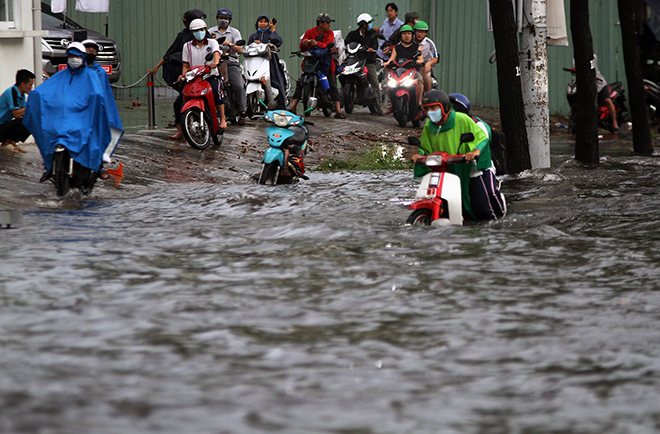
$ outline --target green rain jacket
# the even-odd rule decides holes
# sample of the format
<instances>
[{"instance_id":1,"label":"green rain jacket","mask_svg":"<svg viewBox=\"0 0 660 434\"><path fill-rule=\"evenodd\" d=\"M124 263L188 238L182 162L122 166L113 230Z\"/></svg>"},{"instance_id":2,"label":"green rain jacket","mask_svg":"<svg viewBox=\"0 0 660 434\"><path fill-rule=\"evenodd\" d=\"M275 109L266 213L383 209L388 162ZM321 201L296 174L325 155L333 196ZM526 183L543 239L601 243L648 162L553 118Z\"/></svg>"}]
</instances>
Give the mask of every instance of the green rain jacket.
<instances>
[{"instance_id":1,"label":"green rain jacket","mask_svg":"<svg viewBox=\"0 0 660 434\"><path fill-rule=\"evenodd\" d=\"M427 120L420 138L421 143L419 149L420 155L428 155L434 152L445 152L452 155L463 154L479 149L480 153L479 160L476 166L476 170L485 170L492 166L489 139L486 134L474 121L470 116L457 112L452 109L447 120L441 127ZM472 210L469 192L470 177L474 164L457 163L449 166L448 171L459 176L461 183L463 209L471 218L477 220ZM415 164L414 178L421 177L430 171L427 167L421 164ZM474 134L475 140L471 142L461 144L459 148L461 134L470 132Z\"/></svg>"}]
</instances>

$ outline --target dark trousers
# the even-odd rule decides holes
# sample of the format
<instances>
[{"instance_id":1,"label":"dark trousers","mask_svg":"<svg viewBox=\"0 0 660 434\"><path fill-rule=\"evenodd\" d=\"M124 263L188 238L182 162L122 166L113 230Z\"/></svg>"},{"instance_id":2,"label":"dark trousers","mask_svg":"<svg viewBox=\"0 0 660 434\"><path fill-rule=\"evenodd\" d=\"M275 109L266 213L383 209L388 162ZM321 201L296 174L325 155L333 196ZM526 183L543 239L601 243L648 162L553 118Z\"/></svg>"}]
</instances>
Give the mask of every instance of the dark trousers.
<instances>
[{"instance_id":1,"label":"dark trousers","mask_svg":"<svg viewBox=\"0 0 660 434\"><path fill-rule=\"evenodd\" d=\"M479 220L495 220L501 218L505 212L505 204L498 188L498 182L491 170L484 170L481 176L471 178L469 188L470 199L473 212Z\"/></svg>"},{"instance_id":2,"label":"dark trousers","mask_svg":"<svg viewBox=\"0 0 660 434\"><path fill-rule=\"evenodd\" d=\"M0 142L3 142L8 139L12 140L15 142L23 142L30 136L30 132L23 126L22 122L22 118L17 118L5 123L0 125Z\"/></svg>"},{"instance_id":3,"label":"dark trousers","mask_svg":"<svg viewBox=\"0 0 660 434\"><path fill-rule=\"evenodd\" d=\"M329 75L327 77L330 88L329 87L329 92L330 98L332 102L340 101L340 96L336 80L336 75ZM302 95L303 86L302 79L302 75L297 82L293 97L291 98L300 100Z\"/></svg>"}]
</instances>

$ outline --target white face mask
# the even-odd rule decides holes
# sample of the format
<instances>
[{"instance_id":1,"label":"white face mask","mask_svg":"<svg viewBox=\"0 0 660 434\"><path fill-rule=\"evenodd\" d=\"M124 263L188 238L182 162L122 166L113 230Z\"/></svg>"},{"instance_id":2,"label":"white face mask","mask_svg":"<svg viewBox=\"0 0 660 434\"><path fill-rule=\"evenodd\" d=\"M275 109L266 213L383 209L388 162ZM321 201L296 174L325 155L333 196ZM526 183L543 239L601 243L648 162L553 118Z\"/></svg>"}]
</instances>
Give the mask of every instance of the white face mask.
<instances>
[{"instance_id":1,"label":"white face mask","mask_svg":"<svg viewBox=\"0 0 660 434\"><path fill-rule=\"evenodd\" d=\"M67 65L73 69L77 69L83 65L83 60L82 58L74 57L69 57L67 60Z\"/></svg>"}]
</instances>

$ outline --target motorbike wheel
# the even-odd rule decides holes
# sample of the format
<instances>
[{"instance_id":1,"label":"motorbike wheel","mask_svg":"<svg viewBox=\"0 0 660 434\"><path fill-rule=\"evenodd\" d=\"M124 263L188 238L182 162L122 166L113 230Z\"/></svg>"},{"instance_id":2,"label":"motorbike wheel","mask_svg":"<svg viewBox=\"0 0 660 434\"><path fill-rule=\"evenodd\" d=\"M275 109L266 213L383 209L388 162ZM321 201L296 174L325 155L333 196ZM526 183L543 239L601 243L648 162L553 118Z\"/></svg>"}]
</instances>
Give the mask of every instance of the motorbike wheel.
<instances>
[{"instance_id":1,"label":"motorbike wheel","mask_svg":"<svg viewBox=\"0 0 660 434\"><path fill-rule=\"evenodd\" d=\"M209 121L207 116L197 108L191 108L182 115L182 131L184 136L192 148L199 150L202 150L207 148L211 140L211 124Z\"/></svg>"},{"instance_id":2,"label":"motorbike wheel","mask_svg":"<svg viewBox=\"0 0 660 434\"><path fill-rule=\"evenodd\" d=\"M409 216L406 222L407 225L424 225L429 226L432 221L431 214L431 210L427 209L417 209Z\"/></svg>"},{"instance_id":3,"label":"motorbike wheel","mask_svg":"<svg viewBox=\"0 0 660 434\"><path fill-rule=\"evenodd\" d=\"M353 83L348 82L342 89L345 113L350 114L353 112L356 97L355 92L355 88Z\"/></svg>"},{"instance_id":4,"label":"motorbike wheel","mask_svg":"<svg viewBox=\"0 0 660 434\"><path fill-rule=\"evenodd\" d=\"M323 113L325 117L330 117L332 115L332 111L329 107L325 106L322 109Z\"/></svg>"},{"instance_id":5,"label":"motorbike wheel","mask_svg":"<svg viewBox=\"0 0 660 434\"><path fill-rule=\"evenodd\" d=\"M398 123L400 127L406 127L408 119L408 101L406 97L398 98L395 102L394 116Z\"/></svg>"},{"instance_id":6,"label":"motorbike wheel","mask_svg":"<svg viewBox=\"0 0 660 434\"><path fill-rule=\"evenodd\" d=\"M373 114L378 112L378 111L376 107L375 103L370 103L368 106L370 113L372 113Z\"/></svg>"},{"instance_id":7,"label":"motorbike wheel","mask_svg":"<svg viewBox=\"0 0 660 434\"><path fill-rule=\"evenodd\" d=\"M54 184L55 184L57 196L64 196L70 191L71 180L67 172L68 170L69 156L67 151L54 153L52 171Z\"/></svg>"},{"instance_id":8,"label":"motorbike wheel","mask_svg":"<svg viewBox=\"0 0 660 434\"><path fill-rule=\"evenodd\" d=\"M263 164L261 174L259 180L259 184L264 185L276 185L279 177L280 167L278 163L275 162L267 164Z\"/></svg>"}]
</instances>

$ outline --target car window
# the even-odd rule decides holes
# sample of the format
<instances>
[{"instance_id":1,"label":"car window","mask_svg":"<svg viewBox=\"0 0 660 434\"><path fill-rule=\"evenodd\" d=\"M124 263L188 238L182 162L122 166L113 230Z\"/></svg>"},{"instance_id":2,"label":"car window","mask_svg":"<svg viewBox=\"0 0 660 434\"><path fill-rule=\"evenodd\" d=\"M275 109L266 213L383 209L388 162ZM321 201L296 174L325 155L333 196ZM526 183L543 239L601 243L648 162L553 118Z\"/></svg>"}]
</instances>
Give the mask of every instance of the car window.
<instances>
[{"instance_id":1,"label":"car window","mask_svg":"<svg viewBox=\"0 0 660 434\"><path fill-rule=\"evenodd\" d=\"M42 15L42 26L52 28L63 28L63 20L54 16L44 12ZM67 17L67 28L77 29L81 29L82 27L72 20Z\"/></svg>"}]
</instances>

